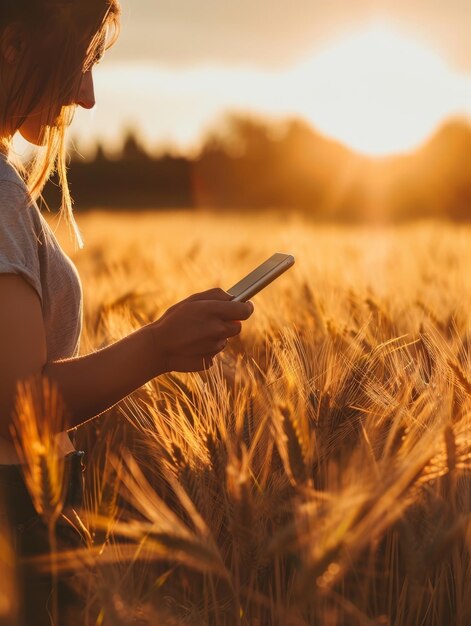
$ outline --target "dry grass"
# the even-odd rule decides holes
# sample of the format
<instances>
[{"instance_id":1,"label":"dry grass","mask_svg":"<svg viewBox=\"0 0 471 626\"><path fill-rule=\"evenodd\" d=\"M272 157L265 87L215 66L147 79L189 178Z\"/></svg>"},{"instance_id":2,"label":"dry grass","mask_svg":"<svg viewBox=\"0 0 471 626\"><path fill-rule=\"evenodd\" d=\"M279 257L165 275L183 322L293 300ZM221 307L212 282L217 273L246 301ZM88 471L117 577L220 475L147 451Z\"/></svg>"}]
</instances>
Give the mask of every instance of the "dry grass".
<instances>
[{"instance_id":1,"label":"dry grass","mask_svg":"<svg viewBox=\"0 0 471 626\"><path fill-rule=\"evenodd\" d=\"M79 217L87 248L73 257L81 274L85 295L84 353L115 340L161 315L169 305L194 292L214 286L228 287L275 250L296 255L296 267L255 299L256 312L208 373L168 375L153 380L95 422L84 427L77 437L88 453L86 507L79 513L87 532L87 546L75 554L58 554L57 566L80 569L87 602L86 624L163 624L279 626L329 625L462 626L471 623L470 529L471 401L470 325L471 277L469 271L471 228L425 223L401 227L363 228L312 225L297 218L215 216L189 213L119 216L97 213Z\"/></svg>"}]
</instances>

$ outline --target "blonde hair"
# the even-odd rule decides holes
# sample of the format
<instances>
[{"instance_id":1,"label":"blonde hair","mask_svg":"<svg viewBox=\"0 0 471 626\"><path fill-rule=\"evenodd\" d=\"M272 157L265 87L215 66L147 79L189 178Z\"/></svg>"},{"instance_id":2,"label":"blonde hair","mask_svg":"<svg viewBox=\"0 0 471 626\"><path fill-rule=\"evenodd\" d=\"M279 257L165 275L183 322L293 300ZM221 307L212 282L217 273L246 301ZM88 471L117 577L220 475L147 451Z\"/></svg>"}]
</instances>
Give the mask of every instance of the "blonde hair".
<instances>
[{"instance_id":1,"label":"blonde hair","mask_svg":"<svg viewBox=\"0 0 471 626\"><path fill-rule=\"evenodd\" d=\"M17 25L24 29L31 44L20 59L16 81L11 86L0 113L1 128L12 128L12 133L0 138L0 151L10 154L13 136L31 112L41 103L50 108L65 103L53 124L43 126L40 141L42 145L34 150L32 159L24 166L17 155L9 154L10 159L24 179L33 200L37 200L50 177L57 171L59 178L62 195L60 212L74 235L79 248L83 248L83 241L73 214L73 204L67 179L67 152L66 137L76 109L75 98L78 94L81 75L90 69L104 51L112 46L119 36L121 10L118 0L1 0L0 11L0 33L9 26ZM36 83L29 101L25 101L25 77L35 76Z\"/></svg>"}]
</instances>

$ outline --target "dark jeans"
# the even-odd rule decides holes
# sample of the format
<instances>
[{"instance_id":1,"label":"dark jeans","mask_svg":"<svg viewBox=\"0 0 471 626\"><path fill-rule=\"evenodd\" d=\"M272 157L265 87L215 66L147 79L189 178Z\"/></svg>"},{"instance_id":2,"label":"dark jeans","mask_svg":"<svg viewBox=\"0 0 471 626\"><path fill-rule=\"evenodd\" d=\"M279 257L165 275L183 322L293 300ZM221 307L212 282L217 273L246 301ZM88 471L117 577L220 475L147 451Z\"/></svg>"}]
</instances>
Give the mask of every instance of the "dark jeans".
<instances>
[{"instance_id":1,"label":"dark jeans","mask_svg":"<svg viewBox=\"0 0 471 626\"><path fill-rule=\"evenodd\" d=\"M36 512L22 475L21 466L9 465L0 465L0 503L3 505L0 512L5 521L14 545L14 551L19 560L18 581L20 600L20 619L19 624L27 626L47 626L51 623L49 615L53 585L51 576L47 573L40 573L30 565L22 562L22 558L42 554L48 554L50 550L48 528ZM65 457L65 465L67 484L64 511L80 507L82 503L83 485L83 452L72 452ZM58 549L70 549L80 546L82 539L78 532L63 519L59 519L55 533ZM67 583L68 576L61 575L57 588L60 615L80 608L78 598ZM62 626L71 622L61 616L57 626Z\"/></svg>"}]
</instances>

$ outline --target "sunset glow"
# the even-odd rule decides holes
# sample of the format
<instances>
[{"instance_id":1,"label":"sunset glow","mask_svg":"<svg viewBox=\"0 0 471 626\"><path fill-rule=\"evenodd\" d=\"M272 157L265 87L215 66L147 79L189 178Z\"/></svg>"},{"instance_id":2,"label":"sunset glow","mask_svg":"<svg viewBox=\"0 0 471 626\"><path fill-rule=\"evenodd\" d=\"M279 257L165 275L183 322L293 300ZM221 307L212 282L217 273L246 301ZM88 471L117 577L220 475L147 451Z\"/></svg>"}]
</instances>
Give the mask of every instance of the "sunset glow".
<instances>
[{"instance_id":1,"label":"sunset glow","mask_svg":"<svg viewBox=\"0 0 471 626\"><path fill-rule=\"evenodd\" d=\"M368 155L386 155L411 150L429 137L443 121L454 115L471 116L471 76L452 69L431 47L388 23L376 21L365 25L360 29L339 34L323 47L317 47L294 65L270 71L250 66L227 66L217 62L178 67L143 61L113 61L113 49L95 71L96 108L91 111L77 110L72 130L77 146L85 155L99 139L112 151L120 148L124 128L135 128L147 149L155 152L167 147L189 154L197 152L208 130L217 125L228 111L247 112L273 118L300 117L306 120L318 131Z\"/></svg>"},{"instance_id":2,"label":"sunset glow","mask_svg":"<svg viewBox=\"0 0 471 626\"><path fill-rule=\"evenodd\" d=\"M441 121L449 115L469 111L470 81L453 74L442 59L430 49L387 25L377 24L336 41L292 71L292 92L300 94L298 111L316 127L362 153L379 155L410 150L426 139Z\"/></svg>"}]
</instances>

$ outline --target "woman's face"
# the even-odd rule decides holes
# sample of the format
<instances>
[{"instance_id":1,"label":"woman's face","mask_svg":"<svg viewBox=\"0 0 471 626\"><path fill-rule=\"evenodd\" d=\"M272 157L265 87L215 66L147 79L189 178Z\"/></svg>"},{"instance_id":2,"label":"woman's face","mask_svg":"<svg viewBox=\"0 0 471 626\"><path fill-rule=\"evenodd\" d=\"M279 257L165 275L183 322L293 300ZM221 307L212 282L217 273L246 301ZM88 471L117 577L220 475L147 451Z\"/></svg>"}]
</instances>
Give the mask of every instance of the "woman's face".
<instances>
[{"instance_id":1,"label":"woman's face","mask_svg":"<svg viewBox=\"0 0 471 626\"><path fill-rule=\"evenodd\" d=\"M20 134L29 142L35 145L41 145L40 139L42 127L47 124L52 125L60 114L63 106L67 106L74 105L89 109L93 108L95 104L95 97L92 70L91 69L82 74L81 79L80 86L76 96L69 101L58 104L55 108L51 109L41 106L31 113L19 129Z\"/></svg>"}]
</instances>

